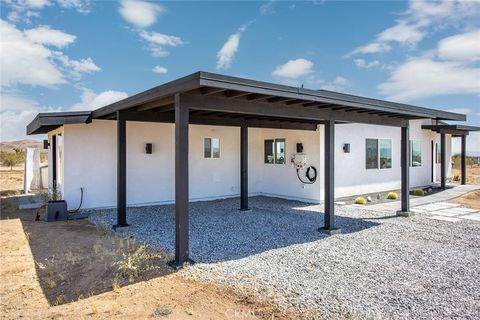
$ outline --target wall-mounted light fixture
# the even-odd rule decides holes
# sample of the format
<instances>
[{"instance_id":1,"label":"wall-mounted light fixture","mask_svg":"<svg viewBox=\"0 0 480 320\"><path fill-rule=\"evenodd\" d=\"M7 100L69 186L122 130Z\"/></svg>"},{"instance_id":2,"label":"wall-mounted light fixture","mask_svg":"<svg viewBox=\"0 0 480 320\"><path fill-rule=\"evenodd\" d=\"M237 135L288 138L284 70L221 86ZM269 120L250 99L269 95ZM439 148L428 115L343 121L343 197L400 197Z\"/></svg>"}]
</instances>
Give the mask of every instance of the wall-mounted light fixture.
<instances>
[{"instance_id":1,"label":"wall-mounted light fixture","mask_svg":"<svg viewBox=\"0 0 480 320\"><path fill-rule=\"evenodd\" d=\"M349 143L345 143L343 146L343 149L344 153L350 153L350 145Z\"/></svg>"},{"instance_id":2,"label":"wall-mounted light fixture","mask_svg":"<svg viewBox=\"0 0 480 320\"><path fill-rule=\"evenodd\" d=\"M48 149L50 144L48 140L43 140L43 149L46 150Z\"/></svg>"},{"instance_id":3,"label":"wall-mounted light fixture","mask_svg":"<svg viewBox=\"0 0 480 320\"><path fill-rule=\"evenodd\" d=\"M147 154L152 154L152 143L146 143L145 148L146 155Z\"/></svg>"},{"instance_id":4,"label":"wall-mounted light fixture","mask_svg":"<svg viewBox=\"0 0 480 320\"><path fill-rule=\"evenodd\" d=\"M296 152L299 153L303 153L303 143L297 143L296 146Z\"/></svg>"}]
</instances>

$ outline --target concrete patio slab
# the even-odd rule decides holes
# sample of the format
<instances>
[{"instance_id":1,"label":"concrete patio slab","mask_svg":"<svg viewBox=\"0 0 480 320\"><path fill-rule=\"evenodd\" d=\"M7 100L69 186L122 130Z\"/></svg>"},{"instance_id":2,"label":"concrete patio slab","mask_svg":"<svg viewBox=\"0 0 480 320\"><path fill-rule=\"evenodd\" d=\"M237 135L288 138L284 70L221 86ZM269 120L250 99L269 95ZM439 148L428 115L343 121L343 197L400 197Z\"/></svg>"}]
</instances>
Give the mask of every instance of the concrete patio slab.
<instances>
[{"instance_id":1,"label":"concrete patio slab","mask_svg":"<svg viewBox=\"0 0 480 320\"><path fill-rule=\"evenodd\" d=\"M457 185L449 184L449 188L443 191L434 194L421 197L411 198L410 203L411 210L417 212L416 209L429 211L436 210L441 210L447 208L453 208L461 205L458 204L446 202L471 191L480 190L480 185ZM378 212L394 213L400 209L400 201L393 201L395 202L382 203L371 205L361 206L366 210ZM343 207L351 207L356 208L350 205L349 205Z\"/></svg>"},{"instance_id":2,"label":"concrete patio slab","mask_svg":"<svg viewBox=\"0 0 480 320\"><path fill-rule=\"evenodd\" d=\"M433 211L428 213L435 216L437 216L438 215L448 217L455 217L460 215L460 214L453 212L452 212L448 210L441 210L439 211Z\"/></svg>"},{"instance_id":3,"label":"concrete patio slab","mask_svg":"<svg viewBox=\"0 0 480 320\"><path fill-rule=\"evenodd\" d=\"M480 213L474 213L472 214L461 216L462 219L472 220L476 221L480 221Z\"/></svg>"},{"instance_id":4,"label":"concrete patio slab","mask_svg":"<svg viewBox=\"0 0 480 320\"><path fill-rule=\"evenodd\" d=\"M432 216L426 218L436 220L442 221L451 222L458 222L463 220L461 219L452 217L438 216Z\"/></svg>"}]
</instances>

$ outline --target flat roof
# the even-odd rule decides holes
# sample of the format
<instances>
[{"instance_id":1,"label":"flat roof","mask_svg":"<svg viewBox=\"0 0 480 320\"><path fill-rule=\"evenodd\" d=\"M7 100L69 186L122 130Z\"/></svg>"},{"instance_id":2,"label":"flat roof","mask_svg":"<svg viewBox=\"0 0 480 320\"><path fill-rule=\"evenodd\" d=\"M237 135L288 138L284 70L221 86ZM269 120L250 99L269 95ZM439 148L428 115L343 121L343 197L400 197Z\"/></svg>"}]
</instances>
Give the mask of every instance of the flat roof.
<instances>
[{"instance_id":1,"label":"flat roof","mask_svg":"<svg viewBox=\"0 0 480 320\"><path fill-rule=\"evenodd\" d=\"M53 127L69 123L84 123L93 119L116 119L116 111L130 110L137 112L148 111L172 113L174 105L174 97L176 93L197 94L203 97L229 99L236 102L240 101L252 103L256 103L259 109L268 106L278 107L280 121L284 120L280 115L280 109L286 105L290 108L296 108L300 111L306 109L319 109L352 115L358 115L359 119L369 115L385 118L395 118L407 120L420 119L466 121L466 116L462 114L382 100L323 90L315 90L272 83L200 71L166 83L90 112L43 113L38 115L27 127L27 134L46 133ZM237 109L235 114L227 112L217 113L226 119L236 119L243 109ZM269 119L273 117L276 109L270 109ZM201 116L205 113L195 109L196 114ZM308 119L296 119L296 121L308 121ZM252 113L250 117L258 115L256 113ZM266 118L265 114L262 118Z\"/></svg>"},{"instance_id":2,"label":"flat roof","mask_svg":"<svg viewBox=\"0 0 480 320\"><path fill-rule=\"evenodd\" d=\"M65 124L72 124L87 123L91 122L92 111L77 111L75 112L62 112L40 113L28 124L26 129L27 135L38 134L44 134L49 132Z\"/></svg>"},{"instance_id":3,"label":"flat roof","mask_svg":"<svg viewBox=\"0 0 480 320\"><path fill-rule=\"evenodd\" d=\"M472 131L480 131L480 127L474 126L464 125L454 124L450 124L440 123L442 124L426 125L422 125L422 129L426 129L434 131L438 133L447 133L455 135L465 135Z\"/></svg>"}]
</instances>

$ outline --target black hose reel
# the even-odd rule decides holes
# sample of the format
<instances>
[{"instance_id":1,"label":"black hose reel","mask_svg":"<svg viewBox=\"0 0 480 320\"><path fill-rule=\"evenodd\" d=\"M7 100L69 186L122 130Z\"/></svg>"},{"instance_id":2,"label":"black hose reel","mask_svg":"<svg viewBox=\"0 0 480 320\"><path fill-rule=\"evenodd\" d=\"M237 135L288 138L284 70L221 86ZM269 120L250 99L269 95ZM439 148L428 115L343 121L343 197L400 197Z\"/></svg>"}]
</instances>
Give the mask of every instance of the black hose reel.
<instances>
[{"instance_id":1,"label":"black hose reel","mask_svg":"<svg viewBox=\"0 0 480 320\"><path fill-rule=\"evenodd\" d=\"M314 184L317 179L317 169L313 166L309 166L306 170L305 177L306 177L308 181L306 181L301 178L299 173L300 169L297 168L297 176L300 181L304 184ZM313 174L311 173L312 171L313 173Z\"/></svg>"}]
</instances>

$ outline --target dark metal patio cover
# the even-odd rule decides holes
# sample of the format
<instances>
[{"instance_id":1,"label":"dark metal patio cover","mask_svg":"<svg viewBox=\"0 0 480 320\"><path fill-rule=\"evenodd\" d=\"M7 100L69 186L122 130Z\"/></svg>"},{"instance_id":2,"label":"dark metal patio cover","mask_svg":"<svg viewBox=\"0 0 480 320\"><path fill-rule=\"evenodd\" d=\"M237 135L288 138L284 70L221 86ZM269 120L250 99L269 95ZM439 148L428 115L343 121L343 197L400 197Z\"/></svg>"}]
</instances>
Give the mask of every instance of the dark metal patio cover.
<instances>
[{"instance_id":1,"label":"dark metal patio cover","mask_svg":"<svg viewBox=\"0 0 480 320\"><path fill-rule=\"evenodd\" d=\"M402 126L407 120L427 118L441 120L466 121L466 115L399 103L322 90L313 90L258 81L200 71L164 84L90 112L44 113L40 114L27 126L27 134L45 133L63 124L72 123L85 123L95 119L116 119L117 111L126 111L149 117L158 117L160 122L173 122L175 95L181 93L185 103L189 106L192 124L212 123L230 125L237 125L239 121L249 121L248 126L269 127L267 126L289 128L289 123L315 125L325 120L333 119L338 122L356 122L399 126L399 120L403 121ZM138 120L143 121L139 115Z\"/></svg>"},{"instance_id":2,"label":"dark metal patio cover","mask_svg":"<svg viewBox=\"0 0 480 320\"><path fill-rule=\"evenodd\" d=\"M442 124L426 125L422 125L422 129L431 130L438 133L442 133L451 134L454 136L458 136L467 135L472 131L480 131L480 127L464 125L451 124L441 123Z\"/></svg>"}]
</instances>

